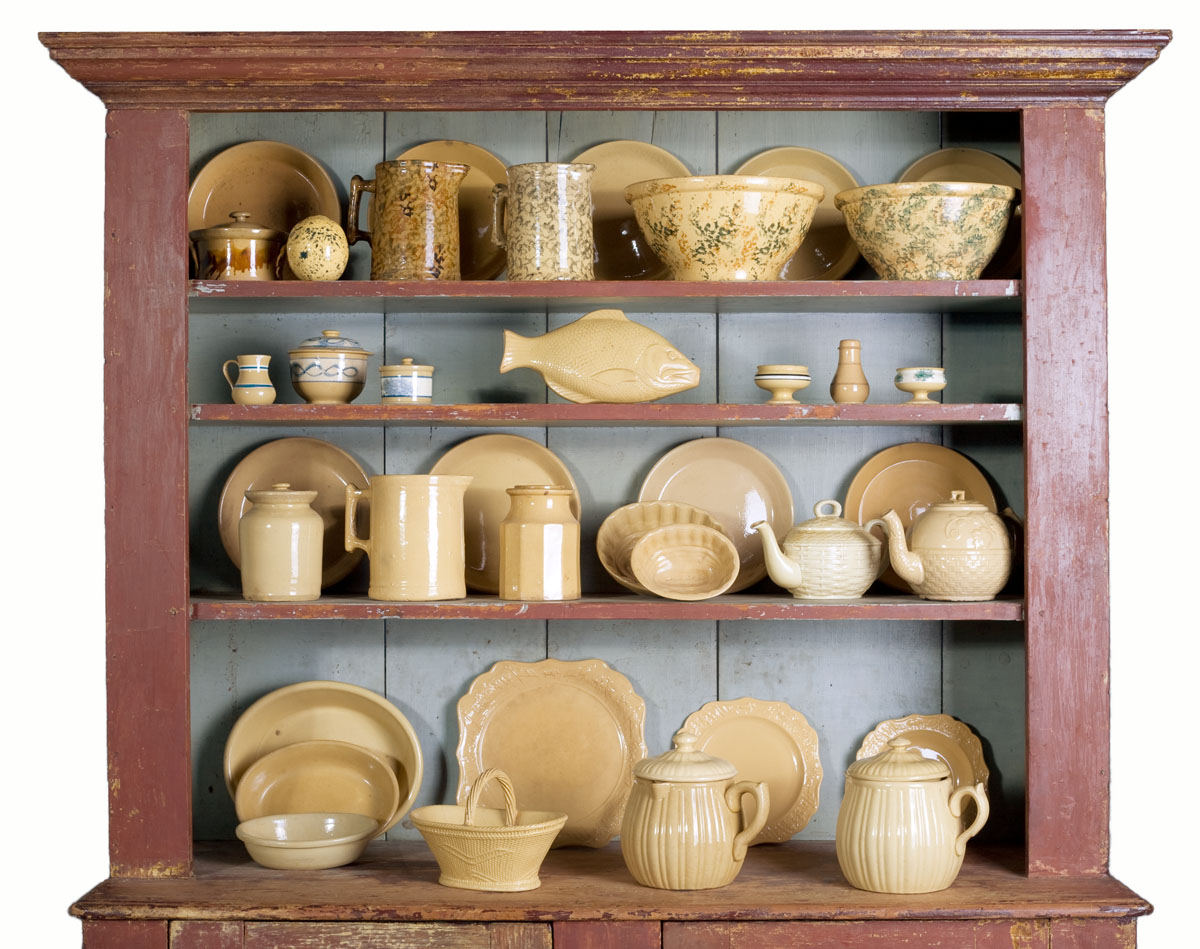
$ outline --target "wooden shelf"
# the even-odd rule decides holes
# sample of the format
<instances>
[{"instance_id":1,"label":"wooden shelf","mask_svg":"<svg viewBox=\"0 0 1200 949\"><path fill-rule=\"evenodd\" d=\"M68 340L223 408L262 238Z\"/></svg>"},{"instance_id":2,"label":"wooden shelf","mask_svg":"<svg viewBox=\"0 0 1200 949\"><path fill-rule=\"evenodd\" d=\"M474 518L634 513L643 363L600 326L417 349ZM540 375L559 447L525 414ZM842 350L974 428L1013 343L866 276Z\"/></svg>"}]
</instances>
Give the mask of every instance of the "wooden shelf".
<instances>
[{"instance_id":1,"label":"wooden shelf","mask_svg":"<svg viewBox=\"0 0 1200 949\"><path fill-rule=\"evenodd\" d=\"M411 426L598 427L627 424L647 426L755 426L802 423L811 424L870 425L1019 423L1023 417L1020 403L964 403L912 406L901 403L841 405L813 404L788 405L663 403L649 404L490 403L470 404L386 404L312 405L279 403L267 406L251 406L228 404L192 404L190 417L194 423L312 425L384 425Z\"/></svg>"},{"instance_id":2,"label":"wooden shelf","mask_svg":"<svg viewBox=\"0 0 1200 949\"><path fill-rule=\"evenodd\" d=\"M269 870L252 863L239 842L197 843L193 877L176 879L107 879L72 906L71 913L87 919L330 920L381 921L454 920L494 921L633 920L785 920L1024 919L1076 916L1116 918L1144 915L1151 906L1110 876L1026 877L1020 851L970 847L956 884L937 893L898 896L874 894L850 888L838 870L832 842L794 842L752 848L736 881L723 888L676 893L639 886L627 872L616 842L598 850L571 848L550 851L541 869L541 888L522 893L484 893L439 886L437 866L423 841L373 842L360 862L328 871L282 872Z\"/></svg>"},{"instance_id":3,"label":"wooden shelf","mask_svg":"<svg viewBox=\"0 0 1200 949\"><path fill-rule=\"evenodd\" d=\"M1025 612L1021 597L1002 597L992 601L959 603L930 601L913 596L872 596L849 600L802 601L786 596L731 594L693 603L633 595L588 595L575 601L531 602L502 600L495 596L472 595L465 599L415 602L378 601L362 596L325 596L318 600L303 602L253 602L229 596L194 594L190 610L194 620L305 620L350 619L374 620L394 618L427 619L625 620L727 621L746 620L930 620L1021 621Z\"/></svg>"},{"instance_id":4,"label":"wooden shelf","mask_svg":"<svg viewBox=\"0 0 1200 949\"><path fill-rule=\"evenodd\" d=\"M300 312L338 313L416 310L451 313L528 311L534 309L573 313L613 305L630 311L683 312L702 311L737 312L994 312L1021 313L1022 289L1020 280L932 281L770 281L748 282L632 281L509 282L505 281L419 281L399 282L346 280L330 282L271 281L190 281L189 306L191 313Z\"/></svg>"}]
</instances>

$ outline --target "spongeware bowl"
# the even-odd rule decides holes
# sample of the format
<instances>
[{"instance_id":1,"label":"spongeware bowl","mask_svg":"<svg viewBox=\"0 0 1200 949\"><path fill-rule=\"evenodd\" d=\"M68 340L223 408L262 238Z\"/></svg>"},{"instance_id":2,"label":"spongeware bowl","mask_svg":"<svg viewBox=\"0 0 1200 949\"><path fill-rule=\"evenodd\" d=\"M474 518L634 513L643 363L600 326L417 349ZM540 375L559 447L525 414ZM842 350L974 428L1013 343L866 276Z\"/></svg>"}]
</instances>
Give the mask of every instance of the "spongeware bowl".
<instances>
[{"instance_id":1,"label":"spongeware bowl","mask_svg":"<svg viewBox=\"0 0 1200 949\"><path fill-rule=\"evenodd\" d=\"M977 280L998 247L1008 223L1015 190L1008 186L966 182L914 182L910 183L873 185L839 192L834 203L843 212L848 229L865 257L881 278L893 280Z\"/></svg>"},{"instance_id":2,"label":"spongeware bowl","mask_svg":"<svg viewBox=\"0 0 1200 949\"><path fill-rule=\"evenodd\" d=\"M675 280L776 280L807 234L815 212L826 191L819 183L792 178L728 175L651 179L627 186L625 194L652 249L668 265Z\"/></svg>"},{"instance_id":3,"label":"spongeware bowl","mask_svg":"<svg viewBox=\"0 0 1200 949\"><path fill-rule=\"evenodd\" d=\"M240 823L236 829L236 836L244 843L251 858L261 865L272 869L301 870L325 869L345 865L361 856L367 845L379 830L379 822L365 815L346 813L299 813L264 816Z\"/></svg>"},{"instance_id":4,"label":"spongeware bowl","mask_svg":"<svg viewBox=\"0 0 1200 949\"><path fill-rule=\"evenodd\" d=\"M677 524L658 528L645 533L633 547L630 558L631 568L636 578L648 591L669 599L691 601L710 598L725 592L737 578L740 565L740 558L736 547L730 539L718 529L695 524Z\"/></svg>"},{"instance_id":5,"label":"spongeware bowl","mask_svg":"<svg viewBox=\"0 0 1200 949\"><path fill-rule=\"evenodd\" d=\"M706 511L680 502L657 501L631 503L615 510L602 522L597 535L597 554L604 569L620 584L633 592L642 593L649 592L633 574L630 564L631 550L646 532L664 526L676 524L698 524L725 533L720 524Z\"/></svg>"}]
</instances>

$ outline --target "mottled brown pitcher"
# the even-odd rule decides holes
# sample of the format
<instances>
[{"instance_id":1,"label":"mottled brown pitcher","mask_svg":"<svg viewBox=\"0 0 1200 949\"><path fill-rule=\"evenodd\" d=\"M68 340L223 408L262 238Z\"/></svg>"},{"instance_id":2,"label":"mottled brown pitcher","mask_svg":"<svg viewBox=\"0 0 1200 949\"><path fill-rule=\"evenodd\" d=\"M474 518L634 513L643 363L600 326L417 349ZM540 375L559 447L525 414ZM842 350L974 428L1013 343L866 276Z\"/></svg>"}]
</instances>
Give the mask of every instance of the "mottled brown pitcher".
<instances>
[{"instance_id":1,"label":"mottled brown pitcher","mask_svg":"<svg viewBox=\"0 0 1200 949\"><path fill-rule=\"evenodd\" d=\"M507 169L508 185L498 184L493 190L493 239L507 250L507 280L594 280L593 203L591 193L591 179L596 167L592 164L537 162L511 166Z\"/></svg>"},{"instance_id":2,"label":"mottled brown pitcher","mask_svg":"<svg viewBox=\"0 0 1200 949\"><path fill-rule=\"evenodd\" d=\"M346 232L349 244L365 239L372 249L371 280L460 280L460 260L458 197L459 188L469 169L468 165L420 160L395 160L376 164L374 179L366 180L355 174L352 179ZM364 191L374 194L370 232L358 229L360 199Z\"/></svg>"}]
</instances>

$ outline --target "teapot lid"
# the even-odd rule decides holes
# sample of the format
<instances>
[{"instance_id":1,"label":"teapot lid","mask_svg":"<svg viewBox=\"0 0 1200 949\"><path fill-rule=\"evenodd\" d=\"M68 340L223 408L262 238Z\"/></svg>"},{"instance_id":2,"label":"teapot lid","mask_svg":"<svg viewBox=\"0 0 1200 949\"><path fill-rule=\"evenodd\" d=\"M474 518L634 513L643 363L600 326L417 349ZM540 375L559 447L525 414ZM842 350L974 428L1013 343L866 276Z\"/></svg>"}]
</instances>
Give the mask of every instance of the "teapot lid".
<instances>
[{"instance_id":1,"label":"teapot lid","mask_svg":"<svg viewBox=\"0 0 1200 949\"><path fill-rule=\"evenodd\" d=\"M231 221L191 231L188 237L195 241L214 239L258 239L281 242L285 241L288 235L284 232L273 229L250 221L251 213L246 211L235 211L228 214Z\"/></svg>"},{"instance_id":2,"label":"teapot lid","mask_svg":"<svg viewBox=\"0 0 1200 949\"><path fill-rule=\"evenodd\" d=\"M909 739L898 737L888 741L888 749L876 755L856 761L847 768L847 776L869 781L894 782L935 781L950 777L950 769L943 761L924 757L921 750L912 744Z\"/></svg>"},{"instance_id":3,"label":"teapot lid","mask_svg":"<svg viewBox=\"0 0 1200 949\"><path fill-rule=\"evenodd\" d=\"M946 511L956 511L963 512L974 511L991 513L991 509L986 505L980 502L967 499L964 490L951 490L950 499L936 502L931 506L930 510L935 509Z\"/></svg>"},{"instance_id":4,"label":"teapot lid","mask_svg":"<svg viewBox=\"0 0 1200 949\"><path fill-rule=\"evenodd\" d=\"M339 330L323 330L321 336L309 338L301 342L288 353L293 354L307 350L316 350L320 352L342 352L352 355L367 356L372 355L356 340L342 336Z\"/></svg>"},{"instance_id":5,"label":"teapot lid","mask_svg":"<svg viewBox=\"0 0 1200 949\"><path fill-rule=\"evenodd\" d=\"M813 508L814 518L802 522L793 527L785 539L785 543L804 538L813 538L815 534L824 543L865 544L880 546L882 541L868 530L856 522L842 517L842 505L835 499L825 499L816 503ZM822 513L822 509L827 507L832 508L830 512Z\"/></svg>"},{"instance_id":6,"label":"teapot lid","mask_svg":"<svg viewBox=\"0 0 1200 949\"><path fill-rule=\"evenodd\" d=\"M681 729L673 735L674 748L655 757L643 759L633 767L634 776L653 781L688 782L706 782L728 779L737 776L737 768L727 760L710 755L697 749L698 739L696 735Z\"/></svg>"}]
</instances>

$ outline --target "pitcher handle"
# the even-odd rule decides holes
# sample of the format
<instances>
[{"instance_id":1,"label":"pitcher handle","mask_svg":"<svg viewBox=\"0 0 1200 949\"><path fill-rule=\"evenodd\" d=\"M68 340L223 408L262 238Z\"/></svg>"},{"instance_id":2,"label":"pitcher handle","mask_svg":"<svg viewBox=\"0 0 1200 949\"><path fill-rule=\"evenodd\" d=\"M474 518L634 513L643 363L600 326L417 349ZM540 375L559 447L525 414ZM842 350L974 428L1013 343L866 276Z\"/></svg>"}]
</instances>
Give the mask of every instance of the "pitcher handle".
<instances>
[{"instance_id":1,"label":"pitcher handle","mask_svg":"<svg viewBox=\"0 0 1200 949\"><path fill-rule=\"evenodd\" d=\"M882 529L884 536L881 550L880 563L876 575L877 580L888 568L890 561L888 538L889 534L887 522L880 518L876 518L869 521L864 525L864 529L869 533L873 527L877 526Z\"/></svg>"},{"instance_id":2,"label":"pitcher handle","mask_svg":"<svg viewBox=\"0 0 1200 949\"><path fill-rule=\"evenodd\" d=\"M351 180L350 197L347 215L347 225L346 232L348 243L352 245L361 239L371 246L371 235L369 231L358 229L360 199L363 192L375 193L376 179L367 180L358 175L354 175Z\"/></svg>"},{"instance_id":3,"label":"pitcher handle","mask_svg":"<svg viewBox=\"0 0 1200 949\"><path fill-rule=\"evenodd\" d=\"M491 239L494 244L501 248L506 248L506 235L504 229L504 212L508 198L508 186L503 183L497 183L491 191L492 209L492 220Z\"/></svg>"},{"instance_id":4,"label":"pitcher handle","mask_svg":"<svg viewBox=\"0 0 1200 949\"><path fill-rule=\"evenodd\" d=\"M222 365L222 374L229 385L232 393L236 387L235 379L231 379L228 370L230 365L237 367L238 364L236 359L229 359Z\"/></svg>"},{"instance_id":5,"label":"pitcher handle","mask_svg":"<svg viewBox=\"0 0 1200 949\"><path fill-rule=\"evenodd\" d=\"M955 849L956 855L962 857L965 853L966 842L980 831L988 818L990 811L989 805L983 783L979 783L974 786L964 786L955 791L950 797L949 804L952 815L957 818L962 814L964 800L967 796L973 798L976 804L977 812L976 817L972 824L955 839Z\"/></svg>"},{"instance_id":6,"label":"pitcher handle","mask_svg":"<svg viewBox=\"0 0 1200 949\"><path fill-rule=\"evenodd\" d=\"M370 500L370 487L361 489L351 483L347 483L345 491L345 510L344 543L345 548L348 552L357 548L366 552L371 557L369 539L365 541L358 536L355 529L357 508L360 499Z\"/></svg>"},{"instance_id":7,"label":"pitcher handle","mask_svg":"<svg viewBox=\"0 0 1200 949\"><path fill-rule=\"evenodd\" d=\"M733 859L738 862L744 860L749 844L764 827L769 815L769 792L766 782L739 781L725 790L725 799L727 804L734 813L742 813L741 798L742 794L753 794L756 800L757 808L755 816L733 840Z\"/></svg>"}]
</instances>

